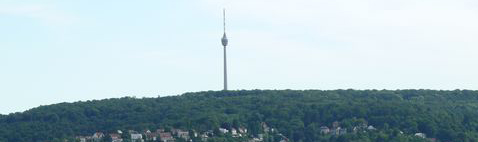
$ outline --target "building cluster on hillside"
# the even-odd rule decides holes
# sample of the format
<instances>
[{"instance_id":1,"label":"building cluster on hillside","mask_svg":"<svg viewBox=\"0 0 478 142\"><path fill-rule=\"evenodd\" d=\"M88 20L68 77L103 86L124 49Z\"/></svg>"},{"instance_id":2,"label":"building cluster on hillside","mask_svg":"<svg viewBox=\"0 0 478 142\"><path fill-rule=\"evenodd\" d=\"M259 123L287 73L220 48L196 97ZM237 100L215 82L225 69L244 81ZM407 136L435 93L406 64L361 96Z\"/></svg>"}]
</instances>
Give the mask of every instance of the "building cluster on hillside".
<instances>
[{"instance_id":1,"label":"building cluster on hillside","mask_svg":"<svg viewBox=\"0 0 478 142\"><path fill-rule=\"evenodd\" d=\"M213 130L209 130L202 133L198 133L194 130L189 131L185 130L173 128L169 130L162 129L158 129L153 132L149 130L146 130L141 133L133 130L129 130L125 133L120 130L114 133L104 134L106 133L98 132L95 133L91 136L77 136L76 138L80 140L80 142L94 142L103 141L106 137L110 137L112 142L123 142L124 136L128 137L129 141L134 142L156 141L165 142L174 142L179 139L184 139L182 140L193 142L193 138L199 138L203 141L207 141L208 139L213 138L220 134L215 134ZM278 133L276 129L268 127L266 123L262 122L261 125L264 131L256 137L248 134L248 129L244 127L225 129L227 128L218 128L218 132L222 134L230 134L234 138L245 138L249 139L249 142L259 142L264 141L264 135L275 132L282 138L282 142L288 142L288 139L284 136L282 134Z\"/></svg>"},{"instance_id":2,"label":"building cluster on hillside","mask_svg":"<svg viewBox=\"0 0 478 142\"><path fill-rule=\"evenodd\" d=\"M280 142L287 142L290 140L274 128L269 127L265 122L262 122L261 125L261 127L263 131L264 132L260 134L259 133L257 137L253 137L247 142L261 142L265 140L266 135L270 136L274 135L280 137Z\"/></svg>"},{"instance_id":3,"label":"building cluster on hillside","mask_svg":"<svg viewBox=\"0 0 478 142\"><path fill-rule=\"evenodd\" d=\"M105 138L109 136L111 141L112 142L123 142L124 138L122 137L128 137L129 141L134 142L156 141L165 142L174 142L179 139L182 139L186 141L193 142L193 138L198 138L202 141L208 141L208 139L216 137L220 135L224 135L229 134L234 138L246 138L248 142L260 142L264 141L265 137L268 136L280 137L281 138L280 142L287 142L290 140L274 128L269 127L264 121L260 124L263 131L256 136L250 135L247 128L243 127L235 128L218 128L218 133L214 133L214 131L210 130L200 133L199 133L194 130L189 131L180 129L172 128L168 130L162 129L158 129L155 131L146 130L141 133L133 130L129 130L125 133L120 130L114 133L105 134L101 132L97 132L90 136L77 136L76 138L82 142L95 142L104 141ZM347 128L342 128L339 122L335 120L330 126L332 127L324 126L320 126L320 133L326 135L337 136L344 135L348 133L352 133L374 131L378 131L375 127L366 123L362 123L357 126L353 126L349 131ZM432 142L437 140L434 138L427 138L425 133L415 133L414 136L430 140ZM399 134L404 134L401 130Z\"/></svg>"},{"instance_id":4,"label":"building cluster on hillside","mask_svg":"<svg viewBox=\"0 0 478 142\"><path fill-rule=\"evenodd\" d=\"M341 135L347 134L349 132L355 133L359 131L365 132L368 131L373 131L377 130L374 126L370 125L365 124L367 123L362 123L358 126L355 126L351 129L353 130L348 131L347 128L343 128L341 127L339 122L338 121L334 121L336 122L333 122L330 128L326 126L321 126L320 129L321 134L327 134L336 136Z\"/></svg>"},{"instance_id":5,"label":"building cluster on hillside","mask_svg":"<svg viewBox=\"0 0 478 142\"><path fill-rule=\"evenodd\" d=\"M347 131L347 128L343 128L341 127L339 122L338 121L334 121L336 122L333 122L330 128L326 126L321 126L320 129L320 133L322 134L336 136L347 134L349 132L354 133L361 132L374 131L378 130L373 126L371 125L367 125L367 123L362 123L357 126L353 126L353 128L349 131ZM436 138L427 138L425 133L416 133L413 135L421 138L426 139L427 139L432 142L436 142ZM402 130L401 132L400 130L400 134L403 134Z\"/></svg>"},{"instance_id":6,"label":"building cluster on hillside","mask_svg":"<svg viewBox=\"0 0 478 142\"><path fill-rule=\"evenodd\" d=\"M158 129L154 132L149 131L151 130L146 130L142 133L132 130L128 130L125 136L129 136L131 142L157 141L159 140L162 142L174 142L178 138L185 139L183 140L189 141L191 140L190 136L189 131L187 131L179 129L172 129L168 132L167 132L163 129ZM82 142L94 142L103 140L106 136L104 133L100 132L96 132L91 136L78 136L77 139L78 139ZM114 142L122 142L123 140L122 136L124 136L125 134L120 130L119 130L115 133L110 133L109 136L111 137L111 141ZM196 137L198 135L195 131L192 135Z\"/></svg>"}]
</instances>

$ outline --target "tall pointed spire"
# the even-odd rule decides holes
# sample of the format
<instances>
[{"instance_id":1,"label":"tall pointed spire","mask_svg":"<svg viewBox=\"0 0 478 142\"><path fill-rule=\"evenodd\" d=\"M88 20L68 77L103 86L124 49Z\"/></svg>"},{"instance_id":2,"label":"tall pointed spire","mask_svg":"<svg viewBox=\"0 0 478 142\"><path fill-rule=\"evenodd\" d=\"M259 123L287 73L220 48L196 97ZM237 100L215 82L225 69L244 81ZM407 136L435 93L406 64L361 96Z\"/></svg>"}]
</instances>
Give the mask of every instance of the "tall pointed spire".
<instances>
[{"instance_id":1,"label":"tall pointed spire","mask_svg":"<svg viewBox=\"0 0 478 142\"><path fill-rule=\"evenodd\" d=\"M223 9L223 19L224 29L224 33L222 38L221 41L224 48L224 90L227 91L227 68L226 51L226 47L228 44L228 40L226 34L226 28L225 13L225 9Z\"/></svg>"}]
</instances>

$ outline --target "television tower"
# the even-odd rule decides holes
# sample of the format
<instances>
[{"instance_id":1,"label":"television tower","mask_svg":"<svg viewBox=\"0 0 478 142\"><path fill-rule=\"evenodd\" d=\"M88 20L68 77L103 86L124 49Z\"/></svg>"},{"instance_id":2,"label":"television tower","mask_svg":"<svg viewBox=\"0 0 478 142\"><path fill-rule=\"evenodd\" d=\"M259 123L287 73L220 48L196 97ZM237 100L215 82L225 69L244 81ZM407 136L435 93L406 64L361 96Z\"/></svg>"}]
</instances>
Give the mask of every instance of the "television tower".
<instances>
[{"instance_id":1,"label":"television tower","mask_svg":"<svg viewBox=\"0 0 478 142\"><path fill-rule=\"evenodd\" d=\"M226 34L226 30L225 13L225 9L223 9L223 17L224 29L224 33L222 38L221 41L224 48L224 90L227 91L227 68L226 51L226 47L228 44L228 40Z\"/></svg>"}]
</instances>

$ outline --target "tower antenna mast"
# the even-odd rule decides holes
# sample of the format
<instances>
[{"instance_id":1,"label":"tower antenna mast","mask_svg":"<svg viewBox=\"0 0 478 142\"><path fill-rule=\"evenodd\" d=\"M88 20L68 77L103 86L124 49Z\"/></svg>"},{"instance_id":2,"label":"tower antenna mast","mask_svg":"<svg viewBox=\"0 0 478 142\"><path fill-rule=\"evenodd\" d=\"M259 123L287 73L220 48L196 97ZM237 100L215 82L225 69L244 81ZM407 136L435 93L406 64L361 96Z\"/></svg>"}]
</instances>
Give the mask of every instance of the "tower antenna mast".
<instances>
[{"instance_id":1,"label":"tower antenna mast","mask_svg":"<svg viewBox=\"0 0 478 142\"><path fill-rule=\"evenodd\" d=\"M226 31L226 20L225 9L223 9L223 20L224 34Z\"/></svg>"},{"instance_id":2,"label":"tower antenna mast","mask_svg":"<svg viewBox=\"0 0 478 142\"><path fill-rule=\"evenodd\" d=\"M228 44L228 40L226 34L226 24L225 15L226 17L225 13L225 9L223 9L223 19L224 29L224 33L222 38L221 41L224 48L224 90L227 91L227 68L226 51L226 47Z\"/></svg>"}]
</instances>

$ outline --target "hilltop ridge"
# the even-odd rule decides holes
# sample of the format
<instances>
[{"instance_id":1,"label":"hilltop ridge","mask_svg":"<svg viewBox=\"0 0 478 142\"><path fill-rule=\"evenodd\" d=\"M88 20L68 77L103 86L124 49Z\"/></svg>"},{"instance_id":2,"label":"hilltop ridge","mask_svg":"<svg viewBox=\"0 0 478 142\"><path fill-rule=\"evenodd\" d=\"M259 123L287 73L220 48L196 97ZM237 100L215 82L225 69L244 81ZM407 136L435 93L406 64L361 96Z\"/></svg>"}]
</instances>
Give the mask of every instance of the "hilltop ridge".
<instances>
[{"instance_id":1,"label":"hilltop ridge","mask_svg":"<svg viewBox=\"0 0 478 142\"><path fill-rule=\"evenodd\" d=\"M230 128L245 127L249 129L248 137L253 138L262 133L261 123L265 123L274 128L290 141L359 141L421 141L415 134L422 133L427 136L422 140L451 141L478 141L478 120L473 118L478 118L478 91L464 90L445 91L439 90L334 90L327 91L316 90L243 90L239 91L214 91L187 93L177 96L172 96L153 98L139 98L129 97L68 103L62 103L34 108L23 112L0 116L0 142L48 141L66 139L73 139L77 136L91 135L96 132L112 133L118 130L129 130L142 131L147 129L152 130L163 128L176 128L186 130L193 130L201 133L222 128ZM332 127L332 122L337 122L349 133L335 136L321 134L321 126ZM377 128L378 131L362 133L352 131L354 127L365 122ZM214 141L228 140L233 141L238 140L225 135L209 140ZM273 138L266 141L274 141Z\"/></svg>"}]
</instances>

